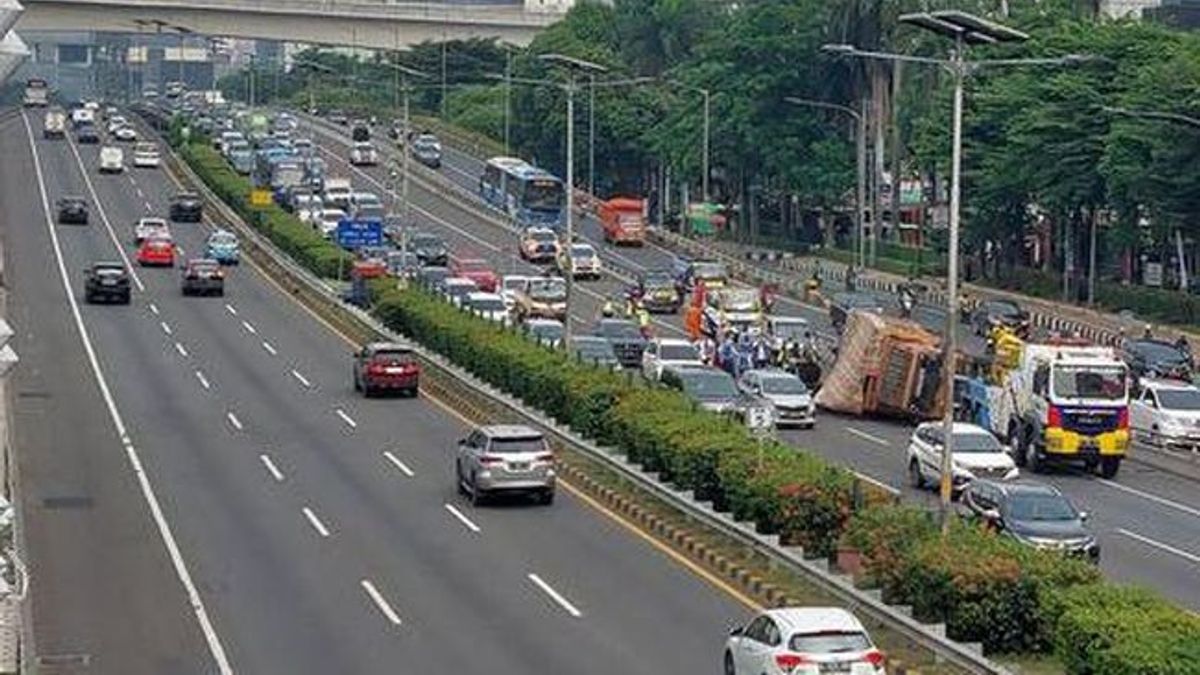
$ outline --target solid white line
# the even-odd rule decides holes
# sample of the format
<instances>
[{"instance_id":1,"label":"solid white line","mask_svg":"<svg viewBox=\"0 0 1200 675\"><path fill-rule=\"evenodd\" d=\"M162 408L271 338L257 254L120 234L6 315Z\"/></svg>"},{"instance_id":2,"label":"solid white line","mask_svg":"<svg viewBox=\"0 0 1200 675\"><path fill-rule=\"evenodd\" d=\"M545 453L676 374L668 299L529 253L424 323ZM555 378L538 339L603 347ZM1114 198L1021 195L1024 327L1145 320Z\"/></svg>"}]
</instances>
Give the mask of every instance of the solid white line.
<instances>
[{"instance_id":1,"label":"solid white line","mask_svg":"<svg viewBox=\"0 0 1200 675\"><path fill-rule=\"evenodd\" d=\"M889 442L886 440L863 431L850 427L845 427L846 431L851 434L873 443L883 446L889 446Z\"/></svg>"},{"instance_id":2,"label":"solid white line","mask_svg":"<svg viewBox=\"0 0 1200 675\"><path fill-rule=\"evenodd\" d=\"M276 350L268 341L262 341L262 348L270 354L274 356L278 354Z\"/></svg>"},{"instance_id":3,"label":"solid white line","mask_svg":"<svg viewBox=\"0 0 1200 675\"><path fill-rule=\"evenodd\" d=\"M300 373L296 370L294 368L291 372L292 376L296 379L306 388L311 388L311 383Z\"/></svg>"},{"instance_id":4,"label":"solid white line","mask_svg":"<svg viewBox=\"0 0 1200 675\"><path fill-rule=\"evenodd\" d=\"M230 304L226 303L224 306L230 314L236 316L237 314L237 310Z\"/></svg>"},{"instance_id":5,"label":"solid white line","mask_svg":"<svg viewBox=\"0 0 1200 675\"><path fill-rule=\"evenodd\" d=\"M159 314L159 310L155 304L150 302L149 307L151 313L157 316Z\"/></svg>"},{"instance_id":6,"label":"solid white line","mask_svg":"<svg viewBox=\"0 0 1200 675\"><path fill-rule=\"evenodd\" d=\"M303 513L311 525L317 532L319 535L326 538L330 536L330 532L327 528L310 508L306 506L301 509Z\"/></svg>"},{"instance_id":7,"label":"solid white line","mask_svg":"<svg viewBox=\"0 0 1200 675\"><path fill-rule=\"evenodd\" d=\"M1161 542L1130 531L1120 527L1116 532L1161 550L1183 558L1195 564L1200 564L1200 555L1196 555Z\"/></svg>"},{"instance_id":8,"label":"solid white line","mask_svg":"<svg viewBox=\"0 0 1200 675\"><path fill-rule=\"evenodd\" d=\"M373 584L368 579L362 579L360 584L378 609L391 624L398 626L402 624L401 619L379 592Z\"/></svg>"},{"instance_id":9,"label":"solid white line","mask_svg":"<svg viewBox=\"0 0 1200 675\"><path fill-rule=\"evenodd\" d=\"M408 477L414 477L416 473L392 453L389 451L384 451L383 456L401 472Z\"/></svg>"},{"instance_id":10,"label":"solid white line","mask_svg":"<svg viewBox=\"0 0 1200 675\"><path fill-rule=\"evenodd\" d=\"M1200 509L1198 509L1129 487L1110 480L1101 478L1096 480L1106 486L1150 501L1166 507L1174 509L1192 516L1200 517Z\"/></svg>"},{"instance_id":11,"label":"solid white line","mask_svg":"<svg viewBox=\"0 0 1200 675\"><path fill-rule=\"evenodd\" d=\"M202 371L196 369L195 375L202 387L206 390L210 390L210 383L205 376Z\"/></svg>"},{"instance_id":12,"label":"solid white line","mask_svg":"<svg viewBox=\"0 0 1200 675\"><path fill-rule=\"evenodd\" d=\"M268 471L277 482L283 482L285 478L282 472L275 465L268 455L264 454L260 454L260 459Z\"/></svg>"},{"instance_id":13,"label":"solid white line","mask_svg":"<svg viewBox=\"0 0 1200 675\"><path fill-rule=\"evenodd\" d=\"M174 347L179 354L184 358L188 357L188 353L182 344L176 341L174 343Z\"/></svg>"},{"instance_id":14,"label":"solid white line","mask_svg":"<svg viewBox=\"0 0 1200 675\"><path fill-rule=\"evenodd\" d=\"M110 417L152 516L178 578L183 587L219 673L229 675L234 672L187 566L126 427L104 375L78 306L51 215L51 209L39 156L27 116L22 112L22 120L25 126L33 158L43 208L44 220L49 232L63 288L94 377L99 387Z\"/></svg>"},{"instance_id":15,"label":"solid white line","mask_svg":"<svg viewBox=\"0 0 1200 675\"><path fill-rule=\"evenodd\" d=\"M241 422L233 412L227 412L227 418L231 425L238 430L242 430L243 426Z\"/></svg>"},{"instance_id":16,"label":"solid white line","mask_svg":"<svg viewBox=\"0 0 1200 675\"><path fill-rule=\"evenodd\" d=\"M123 261L135 285L140 292L145 292L145 287L116 233L107 214L84 164L73 139L68 134L67 143L74 156L82 177L99 215L112 243Z\"/></svg>"},{"instance_id":17,"label":"solid white line","mask_svg":"<svg viewBox=\"0 0 1200 675\"><path fill-rule=\"evenodd\" d=\"M257 332L254 326L243 319L242 324L246 331L252 334L256 334Z\"/></svg>"},{"instance_id":18,"label":"solid white line","mask_svg":"<svg viewBox=\"0 0 1200 675\"><path fill-rule=\"evenodd\" d=\"M582 616L582 612L579 610L564 597L536 574L530 572L526 577L537 586L573 617L578 618Z\"/></svg>"},{"instance_id":19,"label":"solid white line","mask_svg":"<svg viewBox=\"0 0 1200 675\"><path fill-rule=\"evenodd\" d=\"M335 410L335 414L341 418L346 424L352 428L356 428L358 424L341 409L339 408Z\"/></svg>"},{"instance_id":20,"label":"solid white line","mask_svg":"<svg viewBox=\"0 0 1200 675\"><path fill-rule=\"evenodd\" d=\"M172 335L172 330L170 326L165 322L160 322L160 326L164 333L168 335Z\"/></svg>"},{"instance_id":21,"label":"solid white line","mask_svg":"<svg viewBox=\"0 0 1200 675\"><path fill-rule=\"evenodd\" d=\"M469 530L474 533L479 533L481 528L464 515L462 512L452 505L447 503L443 505L447 511L464 525Z\"/></svg>"}]
</instances>

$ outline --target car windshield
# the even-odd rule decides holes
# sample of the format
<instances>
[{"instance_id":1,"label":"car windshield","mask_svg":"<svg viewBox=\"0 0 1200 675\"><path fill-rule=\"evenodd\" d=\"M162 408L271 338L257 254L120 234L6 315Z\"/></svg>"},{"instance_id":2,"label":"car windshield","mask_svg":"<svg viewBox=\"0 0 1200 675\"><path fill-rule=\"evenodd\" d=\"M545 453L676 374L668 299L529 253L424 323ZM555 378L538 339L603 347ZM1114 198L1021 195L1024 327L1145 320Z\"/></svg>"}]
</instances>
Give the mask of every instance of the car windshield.
<instances>
[{"instance_id":1,"label":"car windshield","mask_svg":"<svg viewBox=\"0 0 1200 675\"><path fill-rule=\"evenodd\" d=\"M542 339L555 340L561 339L563 332L563 328L560 324L554 323L534 323L530 325L530 332L537 337Z\"/></svg>"},{"instance_id":2,"label":"car windshield","mask_svg":"<svg viewBox=\"0 0 1200 675\"><path fill-rule=\"evenodd\" d=\"M1122 367L1095 367L1059 366L1053 367L1053 392L1055 397L1066 398L1115 400L1126 398L1126 370Z\"/></svg>"},{"instance_id":3,"label":"car windshield","mask_svg":"<svg viewBox=\"0 0 1200 675\"><path fill-rule=\"evenodd\" d=\"M409 363L413 361L413 357L411 351L396 349L389 349L385 350L379 350L374 353L372 357L373 361L382 363L403 364Z\"/></svg>"},{"instance_id":4,"label":"car windshield","mask_svg":"<svg viewBox=\"0 0 1200 675\"><path fill-rule=\"evenodd\" d=\"M600 338L586 337L581 336L573 339L573 343L576 351L581 357L590 360L598 358L604 359L615 358L610 344L605 340Z\"/></svg>"},{"instance_id":5,"label":"car windshield","mask_svg":"<svg viewBox=\"0 0 1200 675\"><path fill-rule=\"evenodd\" d=\"M1010 318L1019 318L1021 314L1020 308L1016 305L1012 303L999 301L993 301L986 304L986 310L989 315Z\"/></svg>"},{"instance_id":6,"label":"car windshield","mask_svg":"<svg viewBox=\"0 0 1200 675\"><path fill-rule=\"evenodd\" d=\"M781 321L776 321L771 324L773 335L782 338L800 338L808 328L808 324L803 322Z\"/></svg>"},{"instance_id":7,"label":"car windshield","mask_svg":"<svg viewBox=\"0 0 1200 675\"><path fill-rule=\"evenodd\" d=\"M681 372L680 376L685 392L698 399L707 400L720 400L736 398L737 394L737 389L730 375L722 371L697 369Z\"/></svg>"},{"instance_id":8,"label":"car windshield","mask_svg":"<svg viewBox=\"0 0 1200 675\"><path fill-rule=\"evenodd\" d=\"M210 236L210 244L224 246L233 245L237 243L237 239L234 235L227 233L216 233Z\"/></svg>"},{"instance_id":9,"label":"car windshield","mask_svg":"<svg viewBox=\"0 0 1200 675\"><path fill-rule=\"evenodd\" d=\"M120 267L97 267L94 271L97 276L112 277L120 277L125 275L125 270Z\"/></svg>"},{"instance_id":10,"label":"car windshield","mask_svg":"<svg viewBox=\"0 0 1200 675\"><path fill-rule=\"evenodd\" d=\"M723 264L715 262L697 262L693 264L693 276L703 279L724 279L727 275L726 267Z\"/></svg>"},{"instance_id":11,"label":"car windshield","mask_svg":"<svg viewBox=\"0 0 1200 675\"><path fill-rule=\"evenodd\" d=\"M647 273L644 278L643 283L646 287L655 287L674 286L675 280L671 274L664 272L657 272L653 273Z\"/></svg>"},{"instance_id":12,"label":"car windshield","mask_svg":"<svg viewBox=\"0 0 1200 675\"><path fill-rule=\"evenodd\" d=\"M1060 495L1044 493L1018 493L1013 496L1008 505L1009 516L1015 521L1060 521L1073 520L1077 519L1077 513L1072 505Z\"/></svg>"},{"instance_id":13,"label":"car windshield","mask_svg":"<svg viewBox=\"0 0 1200 675\"><path fill-rule=\"evenodd\" d=\"M415 235L410 239L410 244L416 248L433 248L443 246L442 242L438 237L431 235Z\"/></svg>"},{"instance_id":14,"label":"car windshield","mask_svg":"<svg viewBox=\"0 0 1200 675\"><path fill-rule=\"evenodd\" d=\"M565 300L566 296L566 285L565 280L554 278L556 279L537 279L529 281L528 293L531 298L538 301L547 302L554 302Z\"/></svg>"},{"instance_id":15,"label":"car windshield","mask_svg":"<svg viewBox=\"0 0 1200 675\"><path fill-rule=\"evenodd\" d=\"M505 277L502 282L502 288L506 291L517 291L523 288L527 282L527 279L519 277Z\"/></svg>"},{"instance_id":16,"label":"car windshield","mask_svg":"<svg viewBox=\"0 0 1200 675\"><path fill-rule=\"evenodd\" d=\"M1003 448L998 440L992 434L975 432L961 432L953 434L953 450L954 454L963 453L995 453L1002 452Z\"/></svg>"},{"instance_id":17,"label":"car windshield","mask_svg":"<svg viewBox=\"0 0 1200 675\"><path fill-rule=\"evenodd\" d=\"M789 647L790 651L812 654L827 654L836 653L859 652L871 649L871 642L865 634L857 632L826 631L826 632L794 634L789 641Z\"/></svg>"},{"instance_id":18,"label":"car windshield","mask_svg":"<svg viewBox=\"0 0 1200 675\"><path fill-rule=\"evenodd\" d=\"M635 323L628 321L603 321L598 326L596 332L602 336L612 338L641 338L641 333L638 327Z\"/></svg>"},{"instance_id":19,"label":"car windshield","mask_svg":"<svg viewBox=\"0 0 1200 675\"><path fill-rule=\"evenodd\" d=\"M189 266L192 271L203 274L210 274L216 272L219 268L217 263L208 261L195 261L189 264Z\"/></svg>"},{"instance_id":20,"label":"car windshield","mask_svg":"<svg viewBox=\"0 0 1200 675\"><path fill-rule=\"evenodd\" d=\"M757 311L759 307L759 296L758 292L752 289L738 289L726 291L721 293L719 302L725 309L733 311Z\"/></svg>"},{"instance_id":21,"label":"car windshield","mask_svg":"<svg viewBox=\"0 0 1200 675\"><path fill-rule=\"evenodd\" d=\"M1158 399L1162 408L1167 410L1188 411L1195 411L1200 410L1200 390L1192 389L1160 389L1157 393Z\"/></svg>"},{"instance_id":22,"label":"car windshield","mask_svg":"<svg viewBox=\"0 0 1200 675\"><path fill-rule=\"evenodd\" d=\"M767 394L786 395L800 395L807 394L808 390L803 381L796 377L772 376L774 377L764 377L762 381L763 388L763 392Z\"/></svg>"},{"instance_id":23,"label":"car windshield","mask_svg":"<svg viewBox=\"0 0 1200 675\"><path fill-rule=\"evenodd\" d=\"M542 230L538 231L532 231L528 233L529 238L539 243L551 243L555 241L557 237L554 232L547 230Z\"/></svg>"},{"instance_id":24,"label":"car windshield","mask_svg":"<svg viewBox=\"0 0 1200 675\"><path fill-rule=\"evenodd\" d=\"M699 361L700 358L697 350L692 344L665 344L660 346L659 353L660 359L665 360L692 361Z\"/></svg>"},{"instance_id":25,"label":"car windshield","mask_svg":"<svg viewBox=\"0 0 1200 675\"><path fill-rule=\"evenodd\" d=\"M506 309L503 300L499 298L485 298L481 299L476 299L471 301L471 307L478 310L487 312L500 311Z\"/></svg>"},{"instance_id":26,"label":"car windshield","mask_svg":"<svg viewBox=\"0 0 1200 675\"><path fill-rule=\"evenodd\" d=\"M595 256L595 250L589 246L582 245L571 246L571 255L576 258L589 259Z\"/></svg>"},{"instance_id":27,"label":"car windshield","mask_svg":"<svg viewBox=\"0 0 1200 675\"><path fill-rule=\"evenodd\" d=\"M509 454L539 452L544 451L546 447L544 440L540 437L534 436L528 437L513 437L493 438L490 444L489 452L496 454Z\"/></svg>"}]
</instances>

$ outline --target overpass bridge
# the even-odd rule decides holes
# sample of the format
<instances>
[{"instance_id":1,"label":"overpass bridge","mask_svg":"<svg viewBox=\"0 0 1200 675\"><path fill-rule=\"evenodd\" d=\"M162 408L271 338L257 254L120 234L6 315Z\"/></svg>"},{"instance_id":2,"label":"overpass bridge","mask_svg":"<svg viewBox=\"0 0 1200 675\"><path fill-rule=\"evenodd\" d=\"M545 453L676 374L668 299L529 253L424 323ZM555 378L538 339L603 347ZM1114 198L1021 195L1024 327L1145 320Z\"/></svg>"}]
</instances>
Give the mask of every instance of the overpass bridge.
<instances>
[{"instance_id":1,"label":"overpass bridge","mask_svg":"<svg viewBox=\"0 0 1200 675\"><path fill-rule=\"evenodd\" d=\"M519 3L485 4L454 2L423 2L401 3L378 0L23 0L23 8L14 30L79 30L136 33L158 26L165 32L177 27L196 34L249 39L262 39L379 49L402 49L422 42L474 38L495 38L517 45L527 44L538 32L558 20L569 6L571 0L523 0Z\"/></svg>"}]
</instances>

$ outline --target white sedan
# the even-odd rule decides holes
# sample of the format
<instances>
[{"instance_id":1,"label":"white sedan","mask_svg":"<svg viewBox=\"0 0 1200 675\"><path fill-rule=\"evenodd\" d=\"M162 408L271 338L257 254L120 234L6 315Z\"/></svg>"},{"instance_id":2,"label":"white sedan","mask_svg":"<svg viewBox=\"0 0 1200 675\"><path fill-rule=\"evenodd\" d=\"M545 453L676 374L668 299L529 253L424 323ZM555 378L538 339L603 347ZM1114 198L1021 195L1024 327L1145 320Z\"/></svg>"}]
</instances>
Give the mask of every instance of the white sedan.
<instances>
[{"instance_id":1,"label":"white sedan","mask_svg":"<svg viewBox=\"0 0 1200 675\"><path fill-rule=\"evenodd\" d=\"M799 377L787 371L776 369L748 370L739 378L738 385L741 390L751 396L769 401L773 406L776 426L797 426L809 429L815 427L815 407L810 390Z\"/></svg>"},{"instance_id":2,"label":"white sedan","mask_svg":"<svg viewBox=\"0 0 1200 675\"><path fill-rule=\"evenodd\" d=\"M661 379L663 368L681 365L691 365L700 366L704 365L698 349L689 340L677 338L659 338L649 342L643 351L642 364L643 376L652 381L657 381Z\"/></svg>"},{"instance_id":3,"label":"white sedan","mask_svg":"<svg viewBox=\"0 0 1200 675\"><path fill-rule=\"evenodd\" d=\"M114 139L120 142L136 142L138 138L137 132L132 127L126 126L122 126L111 132Z\"/></svg>"},{"instance_id":4,"label":"white sedan","mask_svg":"<svg viewBox=\"0 0 1200 675\"><path fill-rule=\"evenodd\" d=\"M953 426L953 439L951 457L953 493L958 494L971 481L977 478L1008 480L1018 478L1019 472L1008 449L988 431L977 425L956 421ZM918 426L912 436L907 452L907 465L912 486L919 489L940 481L944 433L944 424L940 422L927 422Z\"/></svg>"},{"instance_id":5,"label":"white sedan","mask_svg":"<svg viewBox=\"0 0 1200 675\"><path fill-rule=\"evenodd\" d=\"M360 142L355 144L350 154L350 164L358 166L368 166L378 164L378 154L374 147L368 142Z\"/></svg>"},{"instance_id":6,"label":"white sedan","mask_svg":"<svg viewBox=\"0 0 1200 675\"><path fill-rule=\"evenodd\" d=\"M1200 450L1200 389L1185 382L1157 379L1145 379L1140 382L1141 394L1131 398L1129 406L1130 427L1137 440L1171 450L1194 451Z\"/></svg>"},{"instance_id":7,"label":"white sedan","mask_svg":"<svg viewBox=\"0 0 1200 675\"><path fill-rule=\"evenodd\" d=\"M134 147L133 154L133 165L137 168L155 168L159 166L159 154L156 146L152 143L139 143Z\"/></svg>"},{"instance_id":8,"label":"white sedan","mask_svg":"<svg viewBox=\"0 0 1200 675\"><path fill-rule=\"evenodd\" d=\"M820 675L824 673L841 673L847 675L883 675L885 671L885 656L873 643L864 626L851 614L842 608L792 607L765 610L744 626L734 629L727 641L723 661L723 674L728 675Z\"/></svg>"},{"instance_id":9,"label":"white sedan","mask_svg":"<svg viewBox=\"0 0 1200 675\"><path fill-rule=\"evenodd\" d=\"M320 211L319 216L313 220L314 227L320 231L325 238L332 239L336 233L339 223L347 218L347 214L343 211L339 209L329 208L325 208Z\"/></svg>"},{"instance_id":10,"label":"white sedan","mask_svg":"<svg viewBox=\"0 0 1200 675\"><path fill-rule=\"evenodd\" d=\"M124 171L124 153L121 148L114 146L103 146L99 153L99 171L102 173L120 173Z\"/></svg>"}]
</instances>

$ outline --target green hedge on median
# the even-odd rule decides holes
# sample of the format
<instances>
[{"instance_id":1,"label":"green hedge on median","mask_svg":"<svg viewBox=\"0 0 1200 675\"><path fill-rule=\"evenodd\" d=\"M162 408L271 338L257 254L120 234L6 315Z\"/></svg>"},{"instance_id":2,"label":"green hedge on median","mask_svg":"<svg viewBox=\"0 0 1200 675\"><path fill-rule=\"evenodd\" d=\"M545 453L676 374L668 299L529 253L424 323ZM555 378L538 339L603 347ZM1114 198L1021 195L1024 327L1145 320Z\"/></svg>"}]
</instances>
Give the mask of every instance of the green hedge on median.
<instances>
[{"instance_id":1,"label":"green hedge on median","mask_svg":"<svg viewBox=\"0 0 1200 675\"><path fill-rule=\"evenodd\" d=\"M385 278L373 284L374 312L383 322L597 442L614 446L675 485L755 523L761 532L779 534L782 542L825 557L846 544L862 552L867 579L891 601L911 604L919 618L946 622L948 634L957 639L981 641L989 651L1022 652L1055 650L1073 675L1132 673L1176 675L1199 663L1197 618L1146 591L1125 589L1101 582L1095 567L1030 549L969 523L956 523L944 539L928 514L912 507L889 504L887 496L868 489L857 499L853 475L801 450L771 442L759 445L741 425L699 410L681 393L646 386L635 378L576 362L562 352L539 347L518 334L472 316L416 289L402 290ZM342 251L279 210L275 226L265 230L278 245L316 273L328 276ZM192 143L183 154L201 178L235 209L245 214L248 184L205 145Z\"/></svg>"}]
</instances>

